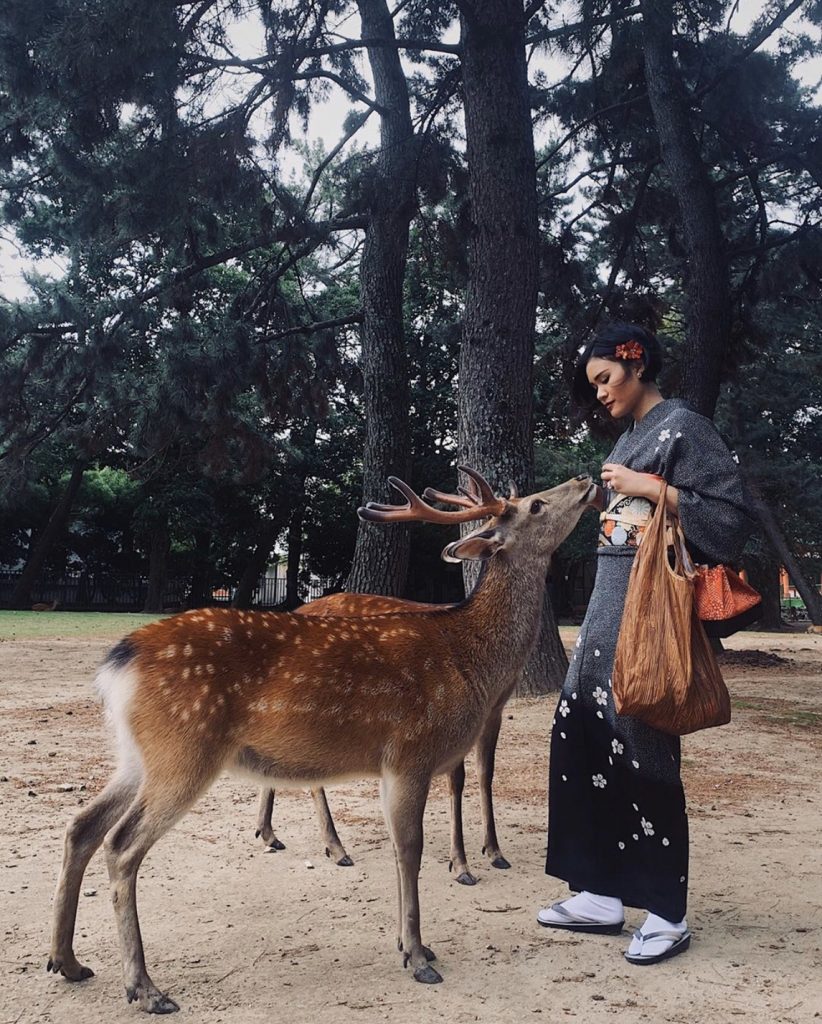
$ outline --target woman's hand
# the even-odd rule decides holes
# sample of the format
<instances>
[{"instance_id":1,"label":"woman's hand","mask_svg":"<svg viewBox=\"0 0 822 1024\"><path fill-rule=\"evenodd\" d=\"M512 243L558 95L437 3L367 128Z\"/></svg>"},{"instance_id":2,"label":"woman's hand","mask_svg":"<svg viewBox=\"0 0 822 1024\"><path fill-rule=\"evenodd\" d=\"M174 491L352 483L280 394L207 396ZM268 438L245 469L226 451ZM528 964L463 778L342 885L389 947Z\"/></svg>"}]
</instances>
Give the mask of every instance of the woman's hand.
<instances>
[{"instance_id":1,"label":"woman's hand","mask_svg":"<svg viewBox=\"0 0 822 1024\"><path fill-rule=\"evenodd\" d=\"M617 463L606 463L602 469L601 477L605 485L621 495L643 497L655 502L658 500L660 491L660 480L652 474L637 472Z\"/></svg>"}]
</instances>

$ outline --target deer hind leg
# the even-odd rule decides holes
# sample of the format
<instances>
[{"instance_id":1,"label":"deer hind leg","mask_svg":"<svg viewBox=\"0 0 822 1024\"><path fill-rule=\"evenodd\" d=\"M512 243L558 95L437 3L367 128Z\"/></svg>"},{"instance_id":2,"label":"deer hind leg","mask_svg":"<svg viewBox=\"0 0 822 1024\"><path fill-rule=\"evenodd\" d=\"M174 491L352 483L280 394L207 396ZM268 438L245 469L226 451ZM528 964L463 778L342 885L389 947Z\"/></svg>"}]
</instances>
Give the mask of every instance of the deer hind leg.
<instances>
[{"instance_id":1,"label":"deer hind leg","mask_svg":"<svg viewBox=\"0 0 822 1024\"><path fill-rule=\"evenodd\" d=\"M256 837L262 838L269 852L274 852L286 849L285 844L278 839L273 830L272 818L275 795L275 790L267 787L261 787L260 792L260 799L258 809Z\"/></svg>"},{"instance_id":2,"label":"deer hind leg","mask_svg":"<svg viewBox=\"0 0 822 1024\"><path fill-rule=\"evenodd\" d=\"M338 836L324 790L321 786L311 791L319 821L326 854L329 858L333 859L338 866L353 866L354 862L347 853Z\"/></svg>"},{"instance_id":3,"label":"deer hind leg","mask_svg":"<svg viewBox=\"0 0 822 1024\"><path fill-rule=\"evenodd\" d=\"M501 726L503 704L492 711L484 726L476 745L477 766L480 788L481 807L485 834L482 852L490 858L492 867L506 870L511 867L510 862L501 853L497 837L493 806L492 787L494 774L496 746Z\"/></svg>"},{"instance_id":4,"label":"deer hind leg","mask_svg":"<svg viewBox=\"0 0 822 1024\"><path fill-rule=\"evenodd\" d=\"M90 859L103 842L106 834L123 814L136 794L140 779L133 775L116 775L93 801L72 819L66 830L63 862L54 901L54 919L51 952L46 969L60 974L72 981L81 981L93 976L94 971L78 962L73 950L73 938L79 894L84 874Z\"/></svg>"},{"instance_id":5,"label":"deer hind leg","mask_svg":"<svg viewBox=\"0 0 822 1024\"><path fill-rule=\"evenodd\" d=\"M465 769L464 762L460 761L451 771L448 775L448 779L451 809L451 844L449 866L449 871L456 872L456 880L461 884L474 886L477 881L476 877L472 874L468 865L465 851L463 827L462 802L465 780Z\"/></svg>"},{"instance_id":6,"label":"deer hind leg","mask_svg":"<svg viewBox=\"0 0 822 1024\"><path fill-rule=\"evenodd\" d=\"M420 932L420 915L418 883L423 845L423 816L431 779L420 780L398 775L384 775L381 784L381 795L384 814L394 849L397 869L399 914L398 947L403 952L403 967L411 964L416 981L431 984L441 982L443 977L429 964L436 957L432 950L422 944Z\"/></svg>"},{"instance_id":7,"label":"deer hind leg","mask_svg":"<svg viewBox=\"0 0 822 1024\"><path fill-rule=\"evenodd\" d=\"M216 764L211 771L205 767L192 776L160 780L148 779L117 823L106 836L105 847L113 904L120 942L124 981L128 1003L137 1001L143 1010L153 1013L170 1013L179 1009L178 1005L156 987L147 973L136 903L136 884L139 867L151 847L186 811L212 780L217 770Z\"/></svg>"}]
</instances>

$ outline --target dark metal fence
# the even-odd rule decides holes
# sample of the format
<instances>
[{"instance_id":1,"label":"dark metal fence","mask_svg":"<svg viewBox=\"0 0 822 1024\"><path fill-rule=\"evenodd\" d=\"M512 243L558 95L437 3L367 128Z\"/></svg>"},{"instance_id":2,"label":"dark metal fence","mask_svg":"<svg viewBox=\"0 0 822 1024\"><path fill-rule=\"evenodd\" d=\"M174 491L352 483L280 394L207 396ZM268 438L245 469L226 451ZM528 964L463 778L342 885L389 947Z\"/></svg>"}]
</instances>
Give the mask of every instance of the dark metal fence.
<instances>
[{"instance_id":1,"label":"dark metal fence","mask_svg":"<svg viewBox=\"0 0 822 1024\"><path fill-rule=\"evenodd\" d=\"M68 573L58 578L42 580L32 590L32 603L54 604L61 609L111 611L139 611L144 607L147 593L147 577L135 574L109 573ZM252 602L255 606L270 608L282 603L286 596L286 579L262 577L254 591ZM164 608L175 609L188 607L191 590L191 577L172 577L165 583L162 604ZM0 572L0 607L9 607L15 586L20 576L18 572ZM235 589L234 585L218 584L211 588L209 604L230 605ZM301 588L300 595L303 600L313 600L329 590L327 581L312 581L308 588Z\"/></svg>"}]
</instances>

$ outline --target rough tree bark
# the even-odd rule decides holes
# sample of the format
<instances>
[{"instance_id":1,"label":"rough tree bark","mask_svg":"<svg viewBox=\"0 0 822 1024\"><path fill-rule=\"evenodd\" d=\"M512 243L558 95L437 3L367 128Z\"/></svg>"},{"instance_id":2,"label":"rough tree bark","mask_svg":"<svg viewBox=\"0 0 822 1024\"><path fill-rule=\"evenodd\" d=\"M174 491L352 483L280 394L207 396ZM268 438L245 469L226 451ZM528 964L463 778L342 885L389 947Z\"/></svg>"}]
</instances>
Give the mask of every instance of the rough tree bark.
<instances>
[{"instance_id":1,"label":"rough tree bark","mask_svg":"<svg viewBox=\"0 0 822 1024\"><path fill-rule=\"evenodd\" d=\"M755 484L748 480L748 487L752 497L754 510L759 518L772 549L784 567L806 606L811 622L815 625L822 625L822 597L804 577L796 557L790 549L775 516L760 494Z\"/></svg>"},{"instance_id":2,"label":"rough tree bark","mask_svg":"<svg viewBox=\"0 0 822 1024\"><path fill-rule=\"evenodd\" d=\"M533 366L538 267L538 233L535 162L525 57L523 4L518 0L465 0L461 4L462 81L472 230L468 245L469 275L463 324L459 377L459 461L478 470L506 494L509 481L514 481L524 494L533 490ZM549 602L545 601L540 637L517 692L543 693L560 687L568 665ZM466 591L475 585L477 568L469 564L465 570Z\"/></svg>"},{"instance_id":3,"label":"rough tree bark","mask_svg":"<svg viewBox=\"0 0 822 1024\"><path fill-rule=\"evenodd\" d=\"M416 208L414 182L416 142L411 117L407 85L397 48L389 46L371 46L368 53L381 120L381 140L360 268L360 286L363 317L361 339L366 435L363 470L363 501L391 502L394 496L386 481L391 474L407 478L410 460L409 389L403 322L403 290L410 224ZM346 590L396 596L401 595L406 583L410 534L405 523L387 530L363 523L359 525L352 567ZM395 40L394 27L386 0L357 0L364 38Z\"/></svg>"},{"instance_id":4,"label":"rough tree bark","mask_svg":"<svg viewBox=\"0 0 822 1024\"><path fill-rule=\"evenodd\" d=\"M168 557L170 550L170 537L167 518L155 524L150 536L149 559L149 568L146 599L143 610L146 613L158 613L163 611L163 599L167 577Z\"/></svg>"},{"instance_id":5,"label":"rough tree bark","mask_svg":"<svg viewBox=\"0 0 822 1024\"><path fill-rule=\"evenodd\" d=\"M682 230L682 241L687 254L684 281L687 300L687 344L683 359L682 395L703 415L713 416L719 393L722 366L730 335L732 316L728 262L714 190L690 119L690 101L684 81L674 59L672 0L641 0L646 84L660 146L660 154L678 204Z\"/></svg>"},{"instance_id":6,"label":"rough tree bark","mask_svg":"<svg viewBox=\"0 0 822 1024\"><path fill-rule=\"evenodd\" d=\"M73 465L70 477L44 528L32 546L25 566L12 594L12 605L17 608L29 608L32 603L32 593L51 550L64 531L74 502L81 486L85 469L85 463L78 461Z\"/></svg>"},{"instance_id":7,"label":"rough tree bark","mask_svg":"<svg viewBox=\"0 0 822 1024\"><path fill-rule=\"evenodd\" d=\"M258 530L256 543L243 569L231 603L233 608L246 609L251 607L254 593L260 578L266 569L277 539L287 520L290 509L280 516L262 521Z\"/></svg>"},{"instance_id":8,"label":"rough tree bark","mask_svg":"<svg viewBox=\"0 0 822 1024\"><path fill-rule=\"evenodd\" d=\"M292 610L300 605L299 586L299 570L302 551L303 534L302 530L306 504L304 500L297 505L292 514L289 524L287 544L287 561L285 610Z\"/></svg>"},{"instance_id":9,"label":"rough tree bark","mask_svg":"<svg viewBox=\"0 0 822 1024\"><path fill-rule=\"evenodd\" d=\"M762 596L761 616L756 625L757 629L768 631L779 631L783 625L781 610L779 579L780 562L772 557L751 555L743 557L744 565L749 582Z\"/></svg>"}]
</instances>

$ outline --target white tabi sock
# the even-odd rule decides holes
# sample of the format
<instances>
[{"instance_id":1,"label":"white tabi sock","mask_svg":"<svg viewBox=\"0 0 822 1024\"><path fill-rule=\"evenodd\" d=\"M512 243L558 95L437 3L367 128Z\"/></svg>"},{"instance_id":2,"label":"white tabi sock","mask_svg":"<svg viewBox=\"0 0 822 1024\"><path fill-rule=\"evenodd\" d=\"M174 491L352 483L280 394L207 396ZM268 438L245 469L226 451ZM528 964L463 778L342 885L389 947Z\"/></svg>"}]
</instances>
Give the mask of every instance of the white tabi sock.
<instances>
[{"instance_id":1,"label":"white tabi sock","mask_svg":"<svg viewBox=\"0 0 822 1024\"><path fill-rule=\"evenodd\" d=\"M640 930L644 936L658 932L672 932L683 936L687 930L687 919L683 918L680 922L672 922L650 912ZM641 955L650 957L659 955L664 952L674 944L674 940L670 938L662 938L642 941L633 937L627 952L632 956Z\"/></svg>"},{"instance_id":2,"label":"white tabi sock","mask_svg":"<svg viewBox=\"0 0 822 1024\"><path fill-rule=\"evenodd\" d=\"M605 924L617 924L622 922L624 917L622 901L618 898L593 893L586 891L582 891L567 899L562 901L562 906L571 914L590 921ZM547 923L564 923L567 919L548 908L539 911L539 919Z\"/></svg>"}]
</instances>

